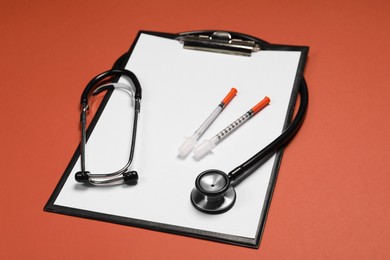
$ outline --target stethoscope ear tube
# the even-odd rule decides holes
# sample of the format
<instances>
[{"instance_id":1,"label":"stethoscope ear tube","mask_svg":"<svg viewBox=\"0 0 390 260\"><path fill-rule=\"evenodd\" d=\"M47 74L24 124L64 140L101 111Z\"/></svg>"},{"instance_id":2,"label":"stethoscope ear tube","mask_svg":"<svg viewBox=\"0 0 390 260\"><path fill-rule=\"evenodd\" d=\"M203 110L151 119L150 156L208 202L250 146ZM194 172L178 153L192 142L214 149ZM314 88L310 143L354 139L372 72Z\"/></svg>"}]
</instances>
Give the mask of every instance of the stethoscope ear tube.
<instances>
[{"instance_id":1,"label":"stethoscope ear tube","mask_svg":"<svg viewBox=\"0 0 390 260\"><path fill-rule=\"evenodd\" d=\"M99 186L113 185L122 183L131 184L135 184L138 179L138 174L134 171L128 171L133 158L136 138L138 115L140 111L140 103L142 92L140 84L135 74L127 70L122 70L114 69L102 73L93 78L88 84L81 95L81 109L82 109L80 118L81 124L81 135L80 152L81 170L74 175L77 182ZM104 85L100 87L101 83L108 78L113 77L114 76L126 76L131 80L135 88L134 93L135 106L134 113L131 147L129 158L127 164L119 170L111 173L101 174L92 174L88 171L86 171L85 162L85 149L87 137L86 136L86 112L88 109L88 97L92 94L96 94L104 90L113 89L120 84L121 87L126 86L130 89L130 86L118 83L112 83L107 86ZM131 89L128 90L132 93Z\"/></svg>"}]
</instances>

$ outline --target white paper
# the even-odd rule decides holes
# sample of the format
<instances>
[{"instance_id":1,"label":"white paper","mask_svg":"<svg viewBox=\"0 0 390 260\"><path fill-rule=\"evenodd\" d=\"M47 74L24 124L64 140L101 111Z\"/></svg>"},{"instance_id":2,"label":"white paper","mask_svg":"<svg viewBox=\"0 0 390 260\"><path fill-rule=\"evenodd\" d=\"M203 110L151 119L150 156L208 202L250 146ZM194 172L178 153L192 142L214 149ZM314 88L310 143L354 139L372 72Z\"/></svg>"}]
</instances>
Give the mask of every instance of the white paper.
<instances>
[{"instance_id":1,"label":"white paper","mask_svg":"<svg viewBox=\"0 0 390 260\"><path fill-rule=\"evenodd\" d=\"M190 193L194 185L195 179L199 173L210 168L219 169L227 173L263 148L282 132L301 53L290 51L261 51L249 57L244 57L183 49L180 43L174 40L149 35L141 34L126 68L134 72L140 81L143 92L134 162L131 168L139 173L139 183L134 186L120 185L112 187L87 187L74 181L74 173L80 170L79 160L53 204L91 211L125 217L255 239L274 161L274 157L236 187L237 199L232 209L225 213L217 215L210 215L197 211L190 202ZM122 91L114 91L87 144L86 168L93 173L103 173L121 168L127 161L130 147L132 123L132 107L130 96ZM196 162L190 155L185 159L177 158L177 150L185 136L191 136L194 132L219 103L232 87L238 89L238 94L203 135L201 140L212 137L243 114L267 95L271 100L270 104L214 148L213 153Z\"/></svg>"}]
</instances>

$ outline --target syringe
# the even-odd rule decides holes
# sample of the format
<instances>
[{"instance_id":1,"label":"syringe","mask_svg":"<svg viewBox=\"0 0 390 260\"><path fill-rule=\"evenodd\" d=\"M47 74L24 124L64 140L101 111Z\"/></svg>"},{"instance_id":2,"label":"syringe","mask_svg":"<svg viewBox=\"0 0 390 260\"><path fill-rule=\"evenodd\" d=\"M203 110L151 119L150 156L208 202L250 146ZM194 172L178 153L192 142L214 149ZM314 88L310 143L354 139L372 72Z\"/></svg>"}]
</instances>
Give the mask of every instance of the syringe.
<instances>
[{"instance_id":1,"label":"syringe","mask_svg":"<svg viewBox=\"0 0 390 260\"><path fill-rule=\"evenodd\" d=\"M270 103L270 98L266 97L262 100L252 108L239 118L212 138L208 140L203 141L200 145L196 146L193 152L193 154L194 158L198 160L208 153L223 139L232 132L251 118L258 112L263 108Z\"/></svg>"},{"instance_id":2,"label":"syringe","mask_svg":"<svg viewBox=\"0 0 390 260\"><path fill-rule=\"evenodd\" d=\"M187 156L188 154L193 148L200 137L217 117L228 104L234 97L238 91L234 88L232 88L228 94L226 96L214 110L208 117L201 125L191 137L185 137L185 140L183 144L179 147L178 152L179 156L183 158Z\"/></svg>"}]
</instances>

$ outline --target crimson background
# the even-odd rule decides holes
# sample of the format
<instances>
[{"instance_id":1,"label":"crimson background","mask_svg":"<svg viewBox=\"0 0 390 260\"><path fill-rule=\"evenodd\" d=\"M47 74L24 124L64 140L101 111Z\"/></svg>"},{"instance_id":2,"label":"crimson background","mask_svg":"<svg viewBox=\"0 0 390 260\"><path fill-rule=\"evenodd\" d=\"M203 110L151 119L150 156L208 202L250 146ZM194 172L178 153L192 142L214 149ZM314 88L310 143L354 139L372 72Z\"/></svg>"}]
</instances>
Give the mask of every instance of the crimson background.
<instances>
[{"instance_id":1,"label":"crimson background","mask_svg":"<svg viewBox=\"0 0 390 260\"><path fill-rule=\"evenodd\" d=\"M0 70L2 81L0 85L0 138L1 142L0 223L0 259L267 259L389 259L390 223L389 183L390 153L389 117L390 111L390 82L389 78L390 52L390 2L378 0L283 1L245 0L240 1L216 0L181 1L177 0L147 1L126 0L92 1L0 0ZM250 249L197 239L45 212L43 208L69 161L79 141L79 96L88 80L96 74L109 68L117 58L128 49L140 29L175 33L203 29L215 29L237 31L262 38L273 43L307 45L311 47L305 73L310 92L310 103L306 121L297 136L285 151L262 242L258 250Z\"/></svg>"}]
</instances>

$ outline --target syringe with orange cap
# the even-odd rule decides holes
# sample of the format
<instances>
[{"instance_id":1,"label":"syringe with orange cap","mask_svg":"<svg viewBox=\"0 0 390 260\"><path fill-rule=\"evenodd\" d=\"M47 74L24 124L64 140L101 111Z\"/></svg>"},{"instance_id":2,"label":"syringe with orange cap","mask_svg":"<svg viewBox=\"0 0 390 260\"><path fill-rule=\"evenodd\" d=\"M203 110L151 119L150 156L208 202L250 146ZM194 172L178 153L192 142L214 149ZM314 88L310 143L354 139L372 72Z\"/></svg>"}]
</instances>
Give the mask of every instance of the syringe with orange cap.
<instances>
[{"instance_id":1,"label":"syringe with orange cap","mask_svg":"<svg viewBox=\"0 0 390 260\"><path fill-rule=\"evenodd\" d=\"M178 152L179 156L183 158L187 156L189 152L191 152L197 141L206 130L222 111L236 95L237 91L235 88L232 88L228 94L226 96L214 110L208 117L201 125L191 137L185 137L185 140L181 146L179 147Z\"/></svg>"},{"instance_id":2,"label":"syringe with orange cap","mask_svg":"<svg viewBox=\"0 0 390 260\"><path fill-rule=\"evenodd\" d=\"M198 160L208 153L221 141L228 135L240 126L246 122L256 114L262 109L270 103L270 98L266 97L258 103L235 121L228 126L212 138L204 141L199 145L195 147L193 152L194 158Z\"/></svg>"}]
</instances>

